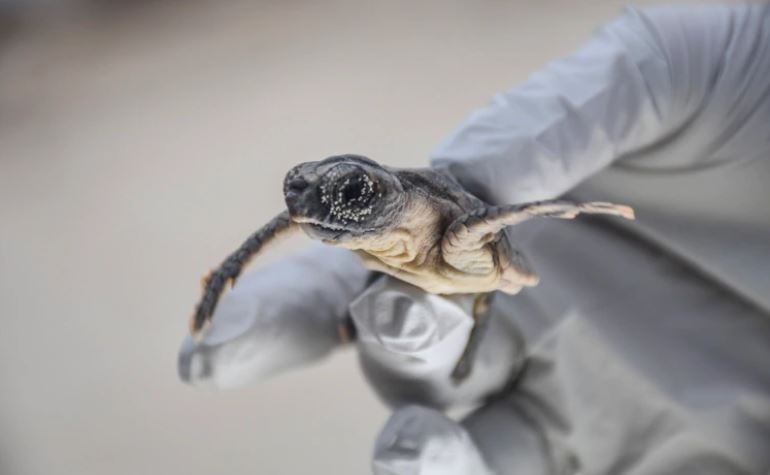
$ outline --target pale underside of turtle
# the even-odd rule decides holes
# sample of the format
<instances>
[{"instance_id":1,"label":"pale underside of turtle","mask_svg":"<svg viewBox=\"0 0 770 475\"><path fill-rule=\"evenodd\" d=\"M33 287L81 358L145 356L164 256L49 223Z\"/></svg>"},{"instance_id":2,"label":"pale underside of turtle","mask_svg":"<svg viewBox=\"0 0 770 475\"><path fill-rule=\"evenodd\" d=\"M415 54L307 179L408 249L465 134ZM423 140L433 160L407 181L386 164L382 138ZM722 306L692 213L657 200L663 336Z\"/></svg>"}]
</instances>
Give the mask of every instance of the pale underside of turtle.
<instances>
[{"instance_id":1,"label":"pale underside of turtle","mask_svg":"<svg viewBox=\"0 0 770 475\"><path fill-rule=\"evenodd\" d=\"M535 217L571 219L581 213L611 215L634 219L631 207L602 202L576 203L558 200L513 205L493 206L468 193L448 172L440 169L395 169L382 166L363 156L343 155L298 165L289 171L284 182L284 195L287 208L249 238L216 269L204 278L204 292L191 321L191 330L194 337L198 337L212 317L220 296L228 286L233 284L245 265L269 243L293 230L301 229L313 239L354 250L369 269L386 273L435 294L475 294L479 296L474 307L475 326L465 352L453 375L457 380L466 377L486 311L487 294L494 291L516 294L525 286L537 285L539 279L522 256L505 237L505 228Z\"/></svg>"}]
</instances>

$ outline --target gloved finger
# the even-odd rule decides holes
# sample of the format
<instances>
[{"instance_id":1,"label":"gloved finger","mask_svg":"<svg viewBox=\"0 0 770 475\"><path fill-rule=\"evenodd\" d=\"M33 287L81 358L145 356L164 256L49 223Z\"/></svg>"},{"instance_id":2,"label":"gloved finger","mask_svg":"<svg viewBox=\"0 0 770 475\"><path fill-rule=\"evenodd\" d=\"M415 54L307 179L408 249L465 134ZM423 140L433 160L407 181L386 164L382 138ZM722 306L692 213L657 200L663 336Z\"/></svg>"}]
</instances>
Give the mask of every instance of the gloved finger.
<instances>
[{"instance_id":1,"label":"gloved finger","mask_svg":"<svg viewBox=\"0 0 770 475\"><path fill-rule=\"evenodd\" d=\"M327 354L341 342L340 324L346 315L349 302L362 291L369 274L352 252L318 244L306 251L283 259L243 276L231 291L222 296L211 323L204 333L200 342L194 342L189 335L184 340L178 357L178 369L181 379L192 384L223 388L237 387L260 380L285 369L310 362Z\"/></svg>"},{"instance_id":2,"label":"gloved finger","mask_svg":"<svg viewBox=\"0 0 770 475\"><path fill-rule=\"evenodd\" d=\"M357 342L362 368L375 389L384 400L394 406L417 403L442 409L457 404L474 403L504 388L515 374L523 361L523 344L515 324L507 315L502 315L493 304L488 325L482 335L470 375L464 380L458 383L451 378L451 374L466 346L473 323L471 312L473 296L448 297L429 294L420 289L390 277L384 277L372 285L350 305L350 312L357 330Z\"/></svg>"},{"instance_id":3,"label":"gloved finger","mask_svg":"<svg viewBox=\"0 0 770 475\"><path fill-rule=\"evenodd\" d=\"M546 475L565 473L580 474L579 464L573 460L570 453L561 449L562 445L558 444L546 433L541 421L536 421L529 413L531 406L520 401L529 399L528 395L513 391L500 398L494 400L465 417L460 424L474 441L488 466L497 474L511 474Z\"/></svg>"},{"instance_id":4,"label":"gloved finger","mask_svg":"<svg viewBox=\"0 0 770 475\"><path fill-rule=\"evenodd\" d=\"M438 411L418 406L407 406L394 412L376 440L372 464L373 472L377 475L483 475L492 473L485 462L475 443L464 428Z\"/></svg>"}]
</instances>

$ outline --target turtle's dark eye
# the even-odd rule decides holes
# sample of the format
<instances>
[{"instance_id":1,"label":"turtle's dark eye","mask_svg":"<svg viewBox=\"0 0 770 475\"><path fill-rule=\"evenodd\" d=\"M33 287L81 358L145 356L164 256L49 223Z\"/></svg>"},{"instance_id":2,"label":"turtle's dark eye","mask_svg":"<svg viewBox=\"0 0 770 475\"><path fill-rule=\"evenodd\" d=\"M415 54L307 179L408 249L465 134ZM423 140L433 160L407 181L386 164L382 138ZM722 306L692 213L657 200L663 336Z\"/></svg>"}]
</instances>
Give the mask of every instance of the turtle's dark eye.
<instances>
[{"instance_id":1,"label":"turtle's dark eye","mask_svg":"<svg viewBox=\"0 0 770 475\"><path fill-rule=\"evenodd\" d=\"M343 189L343 202L349 202L355 200L361 197L364 187L362 181L358 180L346 185Z\"/></svg>"},{"instance_id":2,"label":"turtle's dark eye","mask_svg":"<svg viewBox=\"0 0 770 475\"><path fill-rule=\"evenodd\" d=\"M352 222L360 222L373 212L373 201L376 194L376 184L366 173L356 172L337 178L334 182L331 192L328 196L326 186L321 186L321 202L329 206L330 215L343 223Z\"/></svg>"},{"instance_id":3,"label":"turtle's dark eye","mask_svg":"<svg viewBox=\"0 0 770 475\"><path fill-rule=\"evenodd\" d=\"M337 196L341 204L350 205L362 205L368 202L374 193L374 185L372 180L365 174L354 174L346 177L340 180Z\"/></svg>"}]
</instances>

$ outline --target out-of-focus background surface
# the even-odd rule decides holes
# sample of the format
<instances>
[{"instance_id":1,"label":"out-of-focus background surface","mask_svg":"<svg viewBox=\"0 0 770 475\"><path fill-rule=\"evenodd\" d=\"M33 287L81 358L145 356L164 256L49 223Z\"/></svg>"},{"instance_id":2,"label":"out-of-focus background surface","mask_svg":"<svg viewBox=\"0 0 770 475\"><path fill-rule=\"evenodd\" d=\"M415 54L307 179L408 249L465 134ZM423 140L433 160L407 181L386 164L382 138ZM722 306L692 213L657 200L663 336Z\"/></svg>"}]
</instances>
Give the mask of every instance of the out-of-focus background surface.
<instances>
[{"instance_id":1,"label":"out-of-focus background surface","mask_svg":"<svg viewBox=\"0 0 770 475\"><path fill-rule=\"evenodd\" d=\"M368 474L372 442L388 413L365 386L352 351L342 351L318 365L239 391L218 394L184 386L176 377L176 354L199 290L199 277L282 207L281 184L284 172L295 163L353 151L393 165L423 166L430 150L474 108L484 104L495 92L515 85L549 60L566 55L586 40L598 25L619 13L626 2L615 0L476 1L450 0L367 2L342 0L183 2L149 1L0 2L0 303L0 475L75 474ZM272 252L265 262L304 244L300 238ZM660 2L636 1L638 7Z\"/></svg>"}]
</instances>

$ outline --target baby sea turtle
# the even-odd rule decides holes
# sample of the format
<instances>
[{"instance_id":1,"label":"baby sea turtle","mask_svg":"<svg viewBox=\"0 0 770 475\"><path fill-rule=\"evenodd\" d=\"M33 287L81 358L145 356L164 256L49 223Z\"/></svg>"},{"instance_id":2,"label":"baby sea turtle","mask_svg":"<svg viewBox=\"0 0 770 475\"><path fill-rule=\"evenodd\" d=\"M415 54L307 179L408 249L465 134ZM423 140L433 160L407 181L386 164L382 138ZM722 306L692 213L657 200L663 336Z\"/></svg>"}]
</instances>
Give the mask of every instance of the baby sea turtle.
<instances>
[{"instance_id":1,"label":"baby sea turtle","mask_svg":"<svg viewBox=\"0 0 770 475\"><path fill-rule=\"evenodd\" d=\"M385 167L363 156L342 155L315 162L302 163L289 170L284 182L284 195L287 208L249 238L216 269L205 278L203 295L191 320L191 333L197 338L211 319L220 296L228 284L232 285L245 265L269 242L291 230L301 229L310 237L329 244L355 250L369 269L386 273L435 294L473 294L477 296L473 310L475 322L465 350L452 375L455 380L461 380L469 374L476 347L486 319L489 295L495 290L515 295L523 287L537 284L538 278L526 261L505 236L505 228L535 217L570 219L581 213L613 215L633 219L633 211L630 207L602 202L575 203L559 200L544 201L514 205L492 206L470 194L447 172L441 169L398 169Z\"/></svg>"}]
</instances>

